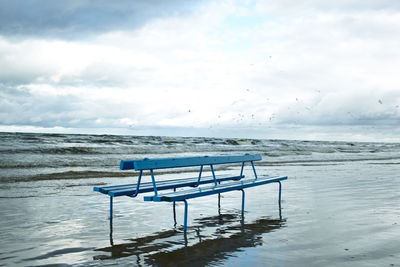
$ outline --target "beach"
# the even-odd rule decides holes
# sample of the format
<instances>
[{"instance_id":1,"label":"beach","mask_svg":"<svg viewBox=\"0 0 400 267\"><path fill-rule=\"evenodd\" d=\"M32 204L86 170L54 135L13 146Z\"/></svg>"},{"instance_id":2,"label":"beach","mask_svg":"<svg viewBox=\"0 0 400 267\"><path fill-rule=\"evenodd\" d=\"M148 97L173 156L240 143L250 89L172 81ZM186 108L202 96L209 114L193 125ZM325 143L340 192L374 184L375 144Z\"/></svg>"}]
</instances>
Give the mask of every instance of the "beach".
<instances>
[{"instance_id":1,"label":"beach","mask_svg":"<svg viewBox=\"0 0 400 267\"><path fill-rule=\"evenodd\" d=\"M313 141L159 137L0 133L0 239L0 266L231 266L400 266L400 143L321 142ZM187 235L183 234L183 203L177 203L177 224L173 221L172 203L143 202L143 195L136 198L120 197L114 199L114 218L111 225L109 219L109 197L92 190L94 186L135 183L138 173L119 171L119 160L130 159L246 153L259 153L264 160L255 163L259 176L288 175L288 180L282 182L282 206L278 206L278 184L272 184L246 189L245 216L241 223L241 192L230 192L222 195L220 210L217 204L217 196L209 196L190 200ZM197 176L197 172L187 171L183 173L161 172L155 174L161 179ZM240 166L216 170L220 173L240 173ZM252 177L251 167L247 166L245 176ZM147 173L143 181L150 181Z\"/></svg>"}]
</instances>

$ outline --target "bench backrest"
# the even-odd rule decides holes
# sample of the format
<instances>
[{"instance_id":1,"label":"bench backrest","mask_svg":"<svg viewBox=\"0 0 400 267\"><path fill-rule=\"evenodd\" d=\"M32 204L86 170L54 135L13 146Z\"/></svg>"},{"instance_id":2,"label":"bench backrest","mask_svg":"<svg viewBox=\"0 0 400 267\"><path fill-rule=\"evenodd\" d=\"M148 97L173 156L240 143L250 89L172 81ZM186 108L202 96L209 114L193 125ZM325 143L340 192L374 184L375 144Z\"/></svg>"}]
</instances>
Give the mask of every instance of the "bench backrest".
<instances>
[{"instance_id":1,"label":"bench backrest","mask_svg":"<svg viewBox=\"0 0 400 267\"><path fill-rule=\"evenodd\" d=\"M148 159L147 158L140 160L122 160L120 164L120 170L128 170L133 169L137 171L141 170L162 169L167 168L190 167L194 166L211 165L224 164L257 161L261 160L261 155L257 154L246 154L242 155L237 155L215 156L190 157L170 158Z\"/></svg>"}]
</instances>

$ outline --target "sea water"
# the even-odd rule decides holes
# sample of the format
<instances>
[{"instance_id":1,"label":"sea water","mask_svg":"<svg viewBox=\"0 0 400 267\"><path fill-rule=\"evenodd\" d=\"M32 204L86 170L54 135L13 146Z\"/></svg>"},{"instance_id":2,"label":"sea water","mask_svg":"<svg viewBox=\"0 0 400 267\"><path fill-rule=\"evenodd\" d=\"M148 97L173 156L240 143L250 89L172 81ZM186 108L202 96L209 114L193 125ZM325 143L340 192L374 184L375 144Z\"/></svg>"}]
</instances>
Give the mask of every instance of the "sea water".
<instances>
[{"instance_id":1,"label":"sea water","mask_svg":"<svg viewBox=\"0 0 400 267\"><path fill-rule=\"evenodd\" d=\"M101 266L105 265L138 266L267 266L399 266L400 256L400 143L325 142L311 141L141 136L44 134L16 133L0 133L0 266L44 266L49 265L70 266ZM114 221L109 221L109 197L92 190L94 186L130 183L136 183L137 172L119 170L119 160L129 159L216 155L236 155L245 153L260 153L264 159L256 164L258 176L282 175L290 178L282 183L282 206L278 206L278 186L273 184L247 189L244 220L240 217L241 192L230 192L222 195L220 208L217 195L189 200L188 234L182 232L183 205L178 202L174 222L172 204L144 202L141 195L136 198L120 197L114 199ZM156 172L157 179L196 177L198 170L190 169L179 172L175 170ZM240 166L230 166L226 168L217 168L217 173L240 173ZM251 167L247 166L245 176L252 177Z\"/></svg>"}]
</instances>

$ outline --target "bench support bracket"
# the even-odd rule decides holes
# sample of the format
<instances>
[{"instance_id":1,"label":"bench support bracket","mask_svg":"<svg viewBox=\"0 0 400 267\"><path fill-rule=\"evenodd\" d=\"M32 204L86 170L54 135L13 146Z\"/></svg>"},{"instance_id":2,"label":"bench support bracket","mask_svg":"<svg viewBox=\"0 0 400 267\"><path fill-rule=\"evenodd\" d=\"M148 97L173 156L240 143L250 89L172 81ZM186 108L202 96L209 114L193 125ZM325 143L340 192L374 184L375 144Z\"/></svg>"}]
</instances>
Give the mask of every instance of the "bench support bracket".
<instances>
[{"instance_id":1,"label":"bench support bracket","mask_svg":"<svg viewBox=\"0 0 400 267\"><path fill-rule=\"evenodd\" d=\"M135 194L131 195L131 197L136 197L138 195L139 191L140 183L141 183L142 173L144 171L140 170L138 178L137 187L136 185L136 190Z\"/></svg>"},{"instance_id":2,"label":"bench support bracket","mask_svg":"<svg viewBox=\"0 0 400 267\"><path fill-rule=\"evenodd\" d=\"M256 181L258 177L257 176L257 175L253 161L251 161L251 165L254 173L255 179Z\"/></svg>"},{"instance_id":3,"label":"bench support bracket","mask_svg":"<svg viewBox=\"0 0 400 267\"><path fill-rule=\"evenodd\" d=\"M157 190L154 174L153 169L150 169L150 172L152 180L154 191L156 197L157 195Z\"/></svg>"},{"instance_id":4,"label":"bench support bracket","mask_svg":"<svg viewBox=\"0 0 400 267\"><path fill-rule=\"evenodd\" d=\"M199 186L200 185L200 181L203 169L203 165L201 165L200 168L198 179L197 183L195 187Z\"/></svg>"},{"instance_id":5,"label":"bench support bracket","mask_svg":"<svg viewBox=\"0 0 400 267\"><path fill-rule=\"evenodd\" d=\"M244 176L243 175L244 166L245 162L242 162L241 167L240 176Z\"/></svg>"},{"instance_id":6,"label":"bench support bracket","mask_svg":"<svg viewBox=\"0 0 400 267\"><path fill-rule=\"evenodd\" d=\"M216 175L215 174L214 169L212 164L211 163L210 167L214 181L214 184L217 185Z\"/></svg>"}]
</instances>

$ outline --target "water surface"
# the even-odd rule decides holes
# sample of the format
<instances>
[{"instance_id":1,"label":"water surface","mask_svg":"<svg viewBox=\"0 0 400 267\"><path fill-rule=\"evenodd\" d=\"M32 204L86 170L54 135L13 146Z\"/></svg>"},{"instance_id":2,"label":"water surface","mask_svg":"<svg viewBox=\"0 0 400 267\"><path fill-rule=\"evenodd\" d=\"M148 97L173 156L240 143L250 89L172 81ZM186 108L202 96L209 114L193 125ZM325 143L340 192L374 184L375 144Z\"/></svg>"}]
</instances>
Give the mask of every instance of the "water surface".
<instances>
[{"instance_id":1,"label":"water surface","mask_svg":"<svg viewBox=\"0 0 400 267\"><path fill-rule=\"evenodd\" d=\"M62 266L105 266L109 265L152 266L285 266L400 266L400 187L399 181L400 165L400 144L378 143L316 142L273 140L153 137L0 133L0 247L0 266L41 266L58 264ZM243 153L261 153L264 161L256 163L259 176L284 175L290 178L282 184L282 208L278 204L278 184L273 184L247 189L244 221L240 218L241 192L223 193L219 210L217 195L189 200L189 227L187 235L182 232L183 216L183 203L177 206L177 225L173 219L172 205L168 203L148 203L139 198L120 197L115 199L113 224L108 220L109 198L92 190L93 186L136 182L136 173L119 171L120 159ZM190 169L181 174L165 171L156 173L158 179L196 176L195 170ZM219 173L240 173L240 166L218 169ZM247 167L245 175L251 177L251 168Z\"/></svg>"}]
</instances>

